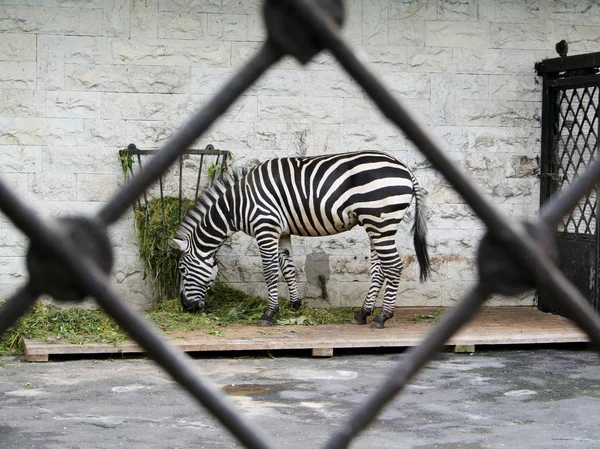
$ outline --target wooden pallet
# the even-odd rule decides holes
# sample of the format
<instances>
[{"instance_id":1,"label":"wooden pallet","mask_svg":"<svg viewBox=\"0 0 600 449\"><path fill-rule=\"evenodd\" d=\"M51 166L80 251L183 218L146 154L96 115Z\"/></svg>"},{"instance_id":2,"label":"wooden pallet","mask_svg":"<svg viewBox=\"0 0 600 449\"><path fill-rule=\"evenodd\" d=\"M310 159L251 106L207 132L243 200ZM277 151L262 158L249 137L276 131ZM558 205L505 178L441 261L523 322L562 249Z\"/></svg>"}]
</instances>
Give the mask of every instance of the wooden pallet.
<instances>
[{"instance_id":1,"label":"wooden pallet","mask_svg":"<svg viewBox=\"0 0 600 449\"><path fill-rule=\"evenodd\" d=\"M395 317L386 323L386 328L382 330L356 325L281 326L275 325L270 328L260 328L253 325L224 327L218 336L204 332L172 333L167 335L170 342L176 347L185 352L284 350L311 349L314 356L332 356L335 349L361 348L404 347L416 346L433 327L435 322L424 317L435 312L430 308L397 308ZM483 345L549 344L587 342L589 337L567 319L526 307L484 307L472 321L446 343L458 352L473 352L476 346ZM48 361L50 355L136 354L145 352L135 343L127 341L117 345L105 344L68 344L57 342L50 343L24 339L26 361Z\"/></svg>"}]
</instances>

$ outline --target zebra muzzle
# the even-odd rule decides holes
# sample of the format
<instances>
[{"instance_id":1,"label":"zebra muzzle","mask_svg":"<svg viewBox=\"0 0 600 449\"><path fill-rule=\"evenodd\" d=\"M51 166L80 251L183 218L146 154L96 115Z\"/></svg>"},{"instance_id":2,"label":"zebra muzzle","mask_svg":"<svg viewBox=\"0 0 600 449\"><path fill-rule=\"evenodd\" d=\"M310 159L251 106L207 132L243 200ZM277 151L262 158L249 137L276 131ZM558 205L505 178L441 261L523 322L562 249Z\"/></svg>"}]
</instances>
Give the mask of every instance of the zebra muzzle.
<instances>
[{"instance_id":1,"label":"zebra muzzle","mask_svg":"<svg viewBox=\"0 0 600 449\"><path fill-rule=\"evenodd\" d=\"M182 306L183 311L189 313L196 313L202 311L204 308L204 302L198 300L194 301L188 300L184 294L180 295L180 299Z\"/></svg>"}]
</instances>

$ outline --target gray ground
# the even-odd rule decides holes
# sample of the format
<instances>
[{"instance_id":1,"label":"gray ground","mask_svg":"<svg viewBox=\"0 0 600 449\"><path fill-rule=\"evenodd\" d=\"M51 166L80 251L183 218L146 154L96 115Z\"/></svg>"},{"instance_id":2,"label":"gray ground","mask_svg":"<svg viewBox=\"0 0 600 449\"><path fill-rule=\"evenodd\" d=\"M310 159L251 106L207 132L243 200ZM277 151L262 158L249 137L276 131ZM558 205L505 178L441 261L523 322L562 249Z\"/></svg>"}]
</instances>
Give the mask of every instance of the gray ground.
<instances>
[{"instance_id":1,"label":"gray ground","mask_svg":"<svg viewBox=\"0 0 600 449\"><path fill-rule=\"evenodd\" d=\"M396 399L361 437L353 443L352 448L464 448L543 448L596 449L600 447L600 358L590 351L536 349L481 352L472 355L442 354L424 370L403 395ZM26 363L19 357L7 357L0 362L0 448L224 448L241 446L153 364L146 359L61 361L42 364ZM234 404L279 448L314 448L322 446L329 433L378 386L382 384L391 367L402 360L403 354L347 354L328 359L304 357L255 357L194 359L199 371L227 393Z\"/></svg>"}]
</instances>

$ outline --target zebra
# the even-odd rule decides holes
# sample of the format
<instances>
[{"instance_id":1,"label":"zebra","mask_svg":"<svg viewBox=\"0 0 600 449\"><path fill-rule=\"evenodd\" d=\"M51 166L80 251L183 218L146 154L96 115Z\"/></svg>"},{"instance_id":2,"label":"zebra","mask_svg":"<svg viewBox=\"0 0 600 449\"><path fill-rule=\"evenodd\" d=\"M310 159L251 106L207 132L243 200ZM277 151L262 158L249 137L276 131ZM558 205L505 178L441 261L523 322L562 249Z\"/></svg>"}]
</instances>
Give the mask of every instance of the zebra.
<instances>
[{"instance_id":1,"label":"zebra","mask_svg":"<svg viewBox=\"0 0 600 449\"><path fill-rule=\"evenodd\" d=\"M372 321L372 327L383 328L386 321L393 316L400 276L404 264L396 248L395 237L398 226L411 202L415 199L414 221L412 229L414 246L420 270L420 279L423 283L430 275L430 264L427 246L427 211L424 202L425 193L407 166L386 153L371 151L303 157L287 157L268 160L236 174L229 171L202 194L198 201L182 221L171 243L181 251L179 266L179 296L184 311L196 312L203 308L207 293L217 278L216 251L234 232L241 231L255 238L260 252L268 294L268 305L258 324L269 327L279 310L277 285L280 269L288 286L291 305L296 310L301 306L290 236L329 236L347 231L358 225L364 226L370 241L371 283L362 307L354 314L354 323L367 325L367 319L373 312L377 296L385 282L385 290L381 311Z\"/></svg>"}]
</instances>

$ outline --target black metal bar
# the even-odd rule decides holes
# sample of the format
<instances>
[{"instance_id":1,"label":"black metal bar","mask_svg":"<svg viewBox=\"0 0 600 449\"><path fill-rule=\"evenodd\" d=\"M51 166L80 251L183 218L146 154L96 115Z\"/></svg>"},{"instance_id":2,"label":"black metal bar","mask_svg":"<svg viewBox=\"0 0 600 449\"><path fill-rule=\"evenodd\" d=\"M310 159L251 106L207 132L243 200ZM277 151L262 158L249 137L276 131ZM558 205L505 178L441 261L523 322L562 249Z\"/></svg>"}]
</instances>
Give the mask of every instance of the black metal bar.
<instances>
[{"instance_id":1,"label":"black metal bar","mask_svg":"<svg viewBox=\"0 0 600 449\"><path fill-rule=\"evenodd\" d=\"M135 212L135 204L137 200L138 209L140 212L145 211L147 211L147 207L145 208L142 207L141 197L138 197L132 204ZM133 168L133 167L131 169L131 176L129 180L130 182L134 175ZM138 163L141 170L141 161ZM138 158L139 160L139 155Z\"/></svg>"},{"instance_id":2,"label":"black metal bar","mask_svg":"<svg viewBox=\"0 0 600 449\"><path fill-rule=\"evenodd\" d=\"M348 421L335 431L323 447L325 449L338 449L347 448L351 441L372 422L385 405L404 389L410 381L439 351L448 340L478 312L479 308L488 297L489 293L484 285L478 284L463 297L456 307L448 311L434 328L418 346L410 349L407 353L406 358L399 362L385 381L353 414Z\"/></svg>"},{"instance_id":3,"label":"black metal bar","mask_svg":"<svg viewBox=\"0 0 600 449\"><path fill-rule=\"evenodd\" d=\"M161 214L163 230L163 234L166 238L167 231L166 230L166 221L165 212L164 195L163 182L163 178L161 175L159 178L159 186L161 205Z\"/></svg>"},{"instance_id":4,"label":"black metal bar","mask_svg":"<svg viewBox=\"0 0 600 449\"><path fill-rule=\"evenodd\" d=\"M222 161L220 165L221 167L221 173L220 171L221 178L227 170L227 159L229 155L224 154L223 156L222 154Z\"/></svg>"},{"instance_id":5,"label":"black metal bar","mask_svg":"<svg viewBox=\"0 0 600 449\"><path fill-rule=\"evenodd\" d=\"M195 202L198 201L198 196L203 167L204 161L204 154L202 154L200 158L200 161L199 166L197 179L195 193L194 198Z\"/></svg>"},{"instance_id":6,"label":"black metal bar","mask_svg":"<svg viewBox=\"0 0 600 449\"><path fill-rule=\"evenodd\" d=\"M221 165L222 169L221 173L223 174L227 171L228 167L227 163L229 155L230 154L227 154L222 156L222 163Z\"/></svg>"},{"instance_id":7,"label":"black metal bar","mask_svg":"<svg viewBox=\"0 0 600 449\"><path fill-rule=\"evenodd\" d=\"M542 125L541 129L542 149L540 156L540 208L549 199L552 191L552 178L544 175L552 175L554 171L552 164L553 145L554 137L554 113L556 106L556 91L552 89L548 86L548 78L544 76L542 91L543 92L542 105Z\"/></svg>"},{"instance_id":8,"label":"black metal bar","mask_svg":"<svg viewBox=\"0 0 600 449\"><path fill-rule=\"evenodd\" d=\"M178 208L178 223L182 222L181 221L182 215L182 209L183 193L182 189L183 171L183 156L179 155L179 184L178 201L179 199Z\"/></svg>"},{"instance_id":9,"label":"black metal bar","mask_svg":"<svg viewBox=\"0 0 600 449\"><path fill-rule=\"evenodd\" d=\"M215 171L213 171L212 176L209 172L209 186L212 186L215 180L218 175L219 174ZM220 161L220 157L217 157L215 164L215 170L216 170L219 165Z\"/></svg>"},{"instance_id":10,"label":"black metal bar","mask_svg":"<svg viewBox=\"0 0 600 449\"><path fill-rule=\"evenodd\" d=\"M131 182L123 187L119 193L100 210L98 219L107 224L114 223L124 212L149 186L155 182L162 173L176 161L177 157L208 129L239 97L250 86L270 67L282 58L282 53L267 42L262 47L238 73L227 82L224 86L203 109L196 113L188 123L181 127L177 134L169 140L160 152L148 162L145 169L133 178Z\"/></svg>"},{"instance_id":11,"label":"black metal bar","mask_svg":"<svg viewBox=\"0 0 600 449\"><path fill-rule=\"evenodd\" d=\"M595 52L581 55L577 55L547 59L535 64L535 68L538 75L541 75L549 73L556 73L573 70L583 69L593 67L600 67L600 52Z\"/></svg>"},{"instance_id":12,"label":"black metal bar","mask_svg":"<svg viewBox=\"0 0 600 449\"><path fill-rule=\"evenodd\" d=\"M209 181L211 186L215 181L216 180L221 179L224 173L225 169L225 164L227 159L227 155L224 154L219 157L217 157L216 161L216 165L218 172L213 174L213 178Z\"/></svg>"},{"instance_id":13,"label":"black metal bar","mask_svg":"<svg viewBox=\"0 0 600 449\"><path fill-rule=\"evenodd\" d=\"M230 151L224 150L220 150L216 149L212 150L200 149L188 149L183 150L182 154L191 155L196 155L217 156L228 155ZM130 151L132 155L155 155L162 150L147 150L135 149Z\"/></svg>"},{"instance_id":14,"label":"black metal bar","mask_svg":"<svg viewBox=\"0 0 600 449\"><path fill-rule=\"evenodd\" d=\"M147 197L147 189L144 189L143 194L144 202L145 206L144 210L147 215L147 219L149 216L149 205ZM143 169L141 157L139 152L137 156L140 173ZM138 199L139 201L139 197L138 195Z\"/></svg>"},{"instance_id":15,"label":"black metal bar","mask_svg":"<svg viewBox=\"0 0 600 449\"><path fill-rule=\"evenodd\" d=\"M600 74L590 75L573 76L566 78L549 78L547 73L543 76L547 77L547 86L551 88L578 88L590 86L592 84L597 84L600 79Z\"/></svg>"},{"instance_id":16,"label":"black metal bar","mask_svg":"<svg viewBox=\"0 0 600 449\"><path fill-rule=\"evenodd\" d=\"M37 301L39 294L29 281L28 283L23 286L8 300L4 303L0 309L0 339L10 327L14 325L17 320L26 313L29 308Z\"/></svg>"}]
</instances>

